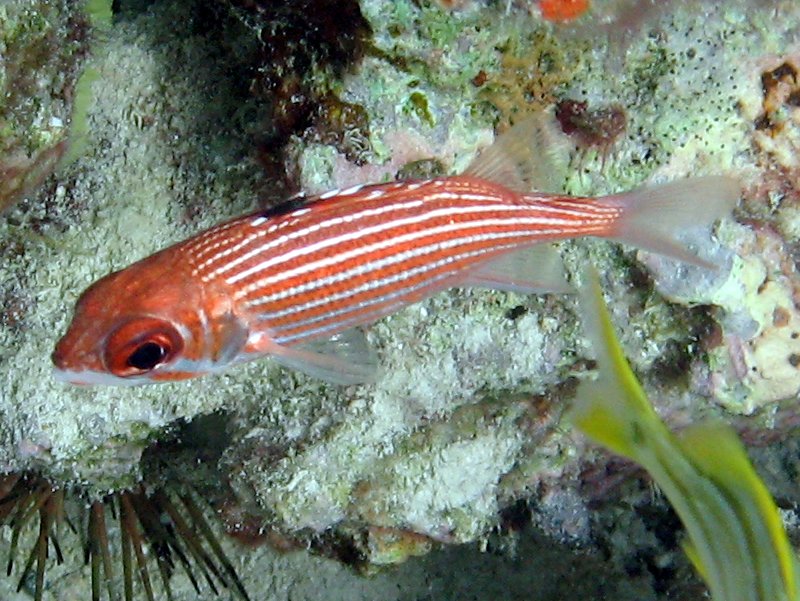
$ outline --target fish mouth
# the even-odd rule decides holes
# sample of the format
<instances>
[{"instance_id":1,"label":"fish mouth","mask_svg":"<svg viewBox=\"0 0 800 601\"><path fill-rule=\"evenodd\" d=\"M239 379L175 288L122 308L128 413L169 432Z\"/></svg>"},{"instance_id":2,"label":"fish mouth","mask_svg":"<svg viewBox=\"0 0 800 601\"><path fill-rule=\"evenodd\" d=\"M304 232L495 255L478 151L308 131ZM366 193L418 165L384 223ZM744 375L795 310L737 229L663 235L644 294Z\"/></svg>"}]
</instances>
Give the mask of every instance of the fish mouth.
<instances>
[{"instance_id":1,"label":"fish mouth","mask_svg":"<svg viewBox=\"0 0 800 601\"><path fill-rule=\"evenodd\" d=\"M89 382L77 377L78 372L75 372L61 368L54 357L54 362L57 366L53 368L52 373L53 379L59 382L80 386L90 386Z\"/></svg>"},{"instance_id":2,"label":"fish mouth","mask_svg":"<svg viewBox=\"0 0 800 601\"><path fill-rule=\"evenodd\" d=\"M98 385L131 386L140 385L147 382L137 379L127 378L121 378L107 373L88 370L78 370L63 369L57 366L52 371L53 378L57 381L72 385L83 387Z\"/></svg>"},{"instance_id":3,"label":"fish mouth","mask_svg":"<svg viewBox=\"0 0 800 601\"><path fill-rule=\"evenodd\" d=\"M82 375L88 372L70 369L70 363L67 359L68 354L62 350L62 340L57 345L51 356L52 361L54 366L52 372L53 377L56 381L79 386L88 386L92 384L92 378L87 378Z\"/></svg>"},{"instance_id":4,"label":"fish mouth","mask_svg":"<svg viewBox=\"0 0 800 601\"><path fill-rule=\"evenodd\" d=\"M92 384L90 378L82 377L82 372L78 372L62 368L56 364L52 371L53 379L59 382L84 387L90 386Z\"/></svg>"},{"instance_id":5,"label":"fish mouth","mask_svg":"<svg viewBox=\"0 0 800 601\"><path fill-rule=\"evenodd\" d=\"M76 341L74 336L70 336L69 332L58 340L51 354L51 360L57 371L64 372L75 372L75 362L73 358L76 356L76 351L79 341Z\"/></svg>"}]
</instances>

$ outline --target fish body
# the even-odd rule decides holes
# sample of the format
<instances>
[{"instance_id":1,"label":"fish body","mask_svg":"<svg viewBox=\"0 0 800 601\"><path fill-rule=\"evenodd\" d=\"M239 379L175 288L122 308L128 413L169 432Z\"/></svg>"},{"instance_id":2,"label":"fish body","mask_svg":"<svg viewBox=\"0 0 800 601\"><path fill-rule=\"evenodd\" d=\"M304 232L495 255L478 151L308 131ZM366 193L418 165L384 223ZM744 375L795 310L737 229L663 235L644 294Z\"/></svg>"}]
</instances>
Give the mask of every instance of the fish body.
<instances>
[{"instance_id":1,"label":"fish body","mask_svg":"<svg viewBox=\"0 0 800 601\"><path fill-rule=\"evenodd\" d=\"M307 198L297 197L276 208L250 214L221 224L96 281L78 300L72 323L53 353L57 376L70 382L125 384L182 379L223 369L231 364L266 355L311 374L344 384L372 379L377 361L356 326L367 324L448 287L476 285L528 292L545 288L564 290L563 275L550 259L522 260L517 251L548 241L591 235L618 238L683 258L694 259L672 236L674 217L662 217L696 193L710 198L687 216L684 205L679 222L710 221L729 210L739 191L728 178L713 177L596 199L519 191L495 180L494 175L509 173L504 155L515 146L507 139L486 153L486 166L460 176L359 186ZM646 225L651 221L666 223L662 236L658 226Z\"/></svg>"},{"instance_id":2,"label":"fish body","mask_svg":"<svg viewBox=\"0 0 800 601\"><path fill-rule=\"evenodd\" d=\"M580 383L570 420L592 439L641 465L665 494L686 528L688 539L684 547L690 559L708 585L714 601L798 601L797 562L773 498L751 464L741 443L733 430L725 424L713 422L695 424L676 435L672 434L658 416L625 359L604 304L596 274L587 269L581 296L581 305L586 331L597 356L599 378Z\"/></svg>"}]
</instances>

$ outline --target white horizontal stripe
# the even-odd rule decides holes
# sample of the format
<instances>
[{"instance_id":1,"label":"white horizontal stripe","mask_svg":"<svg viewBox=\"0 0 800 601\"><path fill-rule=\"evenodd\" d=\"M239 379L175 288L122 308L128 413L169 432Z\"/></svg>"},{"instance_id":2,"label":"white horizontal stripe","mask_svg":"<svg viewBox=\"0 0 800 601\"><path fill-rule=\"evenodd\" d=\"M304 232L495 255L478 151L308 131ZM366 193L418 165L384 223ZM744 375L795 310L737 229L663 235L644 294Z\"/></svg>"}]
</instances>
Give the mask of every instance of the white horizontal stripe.
<instances>
[{"instance_id":1,"label":"white horizontal stripe","mask_svg":"<svg viewBox=\"0 0 800 601\"><path fill-rule=\"evenodd\" d=\"M377 216L389 212L407 210L417 207L425 203L438 200L460 198L462 194L449 192L438 192L423 197L396 203L389 204L354 212L349 215L342 216L322 221L282 237L272 240L261 246L245 253L233 260L221 266L215 271L215 275L224 273L247 261L253 257L296 239L302 239L318 231L345 223L353 223L365 217ZM221 259L239 251L245 245L253 240L249 239L246 243L238 245L230 251L213 258L212 262ZM514 210L521 208L506 204L496 205L498 211L508 207ZM234 280L229 279L227 283L232 283L250 275L249 271L246 275L238 274ZM489 196L480 196L479 200L498 200L497 198ZM261 237L273 232L261 230L256 236ZM392 186L392 188L401 188L408 185L400 182ZM469 210L475 210L475 207L468 207Z\"/></svg>"},{"instance_id":2,"label":"white horizontal stripe","mask_svg":"<svg viewBox=\"0 0 800 601\"><path fill-rule=\"evenodd\" d=\"M227 247L234 243L235 238L223 235L207 240L200 248L195 244L187 244L184 248L194 265L195 272L198 272L204 268L208 261L203 259L206 255L218 253L220 248Z\"/></svg>"},{"instance_id":3,"label":"white horizontal stripe","mask_svg":"<svg viewBox=\"0 0 800 601\"><path fill-rule=\"evenodd\" d=\"M205 276L208 278L217 275L218 270L215 271L210 268L215 262L225 257L237 252L242 248L261 236L263 233L257 232L248 235L244 237L238 242L220 250L221 244L215 245L211 250L217 250L217 252L198 265L195 271L198 272L206 271Z\"/></svg>"},{"instance_id":4,"label":"white horizontal stripe","mask_svg":"<svg viewBox=\"0 0 800 601\"><path fill-rule=\"evenodd\" d=\"M239 256L234 260L227 263L219 268L220 273L230 270L253 257L296 239L302 239L320 230L328 228L345 223L351 223L365 217L377 216L395 210L411 209L420 205L422 201L418 199L400 203L390 204L363 210L351 214L322 221L272 240ZM256 235L260 238L268 233L262 230Z\"/></svg>"},{"instance_id":5,"label":"white horizontal stripe","mask_svg":"<svg viewBox=\"0 0 800 601\"><path fill-rule=\"evenodd\" d=\"M398 245L429 236L454 233L460 230L482 228L493 228L511 225L526 225L531 228L524 231L528 235L540 232L533 229L545 226L568 226L574 223L570 220L534 217L510 217L506 219L497 218L460 222L452 222L440 226L417 230L344 251L315 261L311 261L290 270L285 270L272 276L261 279L235 292L235 298L242 298L263 287L277 284L287 279L321 269L328 269L339 263L350 260ZM463 215L465 210L460 206L432 211L409 218L386 222L377 226L350 233L346 235L324 240L314 245L299 248L279 256L274 257L240 273L251 274L284 261L284 257L294 258L334 245L346 240L352 240L384 230L422 222L431 218L452 215ZM471 212L496 212L494 207L474 207ZM523 209L504 205L501 210L519 212ZM230 285L241 279L240 274L227 280ZM542 235L564 230L541 230Z\"/></svg>"},{"instance_id":6,"label":"white horizontal stripe","mask_svg":"<svg viewBox=\"0 0 800 601\"><path fill-rule=\"evenodd\" d=\"M385 295L374 297L366 301L355 303L351 306L308 319L278 327L272 326L274 332L301 327L336 316L359 310L385 301L415 293L438 282L452 278L456 273L444 271L412 286L396 289ZM405 306L407 302L401 301L365 314L357 315L345 320L339 320L321 327L286 336L276 335L276 339L281 339L282 343L304 338L317 337L335 331L340 331L356 325L367 323ZM385 278L380 286L389 286L430 269L434 269L448 263L451 259L442 259L427 266L422 266ZM481 249L455 255L452 261L456 261L484 254L485 250ZM326 302L346 298L348 292L344 292L337 295L332 295L322 300ZM514 249L517 244L509 244L498 247L500 249ZM258 320L269 321L268 314L261 314ZM305 310L305 306L303 309L295 308L288 312Z\"/></svg>"},{"instance_id":7,"label":"white horizontal stripe","mask_svg":"<svg viewBox=\"0 0 800 601\"><path fill-rule=\"evenodd\" d=\"M368 307L413 293L440 280L445 280L454 276L453 272L445 272L434 276L424 281L409 287L392 289L392 292L380 296L372 297L367 300L357 302L347 306L305 319L271 327L274 332L279 336L281 331L303 328L314 323L326 320L341 315L361 310ZM259 321L268 321L271 314L262 314L258 316ZM284 313L302 312L306 307L296 307ZM391 305L393 307L402 307L407 302L398 302ZM327 300L342 300L329 297Z\"/></svg>"},{"instance_id":8,"label":"white horizontal stripe","mask_svg":"<svg viewBox=\"0 0 800 601\"><path fill-rule=\"evenodd\" d=\"M458 196L459 199L469 200L481 202L498 202L498 195L490 195L470 193L464 193L459 193ZM517 205L521 207L525 205L523 205Z\"/></svg>"},{"instance_id":9,"label":"white horizontal stripe","mask_svg":"<svg viewBox=\"0 0 800 601\"><path fill-rule=\"evenodd\" d=\"M340 189L332 189L334 190L327 191L319 195L318 198L324 200L335 196L339 194L340 193Z\"/></svg>"},{"instance_id":10,"label":"white horizontal stripe","mask_svg":"<svg viewBox=\"0 0 800 601\"><path fill-rule=\"evenodd\" d=\"M528 234L528 230L510 232L481 234L448 240L408 251L363 264L348 270L342 271L325 278L310 281L296 287L282 290L265 297L261 297L245 303L246 307L251 308L290 297L347 280L354 276L358 276L425 255L470 243L524 236ZM359 286L311 300L303 304L271 312L264 312L259 315L259 319L276 319L293 313L315 308L326 303L340 300L396 282L464 258L488 253L487 249L484 248L459 254L453 254L431 263L410 269L376 280L370 280ZM497 245L496 250L515 247L523 247L531 242Z\"/></svg>"},{"instance_id":11,"label":"white horizontal stripe","mask_svg":"<svg viewBox=\"0 0 800 601\"><path fill-rule=\"evenodd\" d=\"M255 240L272 234L290 224L286 222L273 223L267 228L257 230L220 252L214 252L226 245L225 230L241 225L241 221L229 222L214 229L211 236L204 236L201 244L194 243L191 247L197 259L210 252L215 253L195 267L195 273L206 271L206 278L210 279L231 270L255 256L297 239L306 237L318 231L344 223L353 223L364 217L374 216L397 210L407 210L418 206L424 202L455 198L485 202L500 201L494 196L481 194L441 192L422 198L358 211L348 215L322 221L286 235L278 237L231 260L212 271L212 265L236 254ZM555 206L548 206L547 199L534 196L525 196L526 204L517 205L499 204L484 208L480 206L480 210L518 210L528 208L533 210L566 216L583 217L594 214L617 214L619 209L595 204L587 204L585 212L578 208L574 210ZM399 182L388 188L373 190L366 198L376 198L389 189L397 189L410 185ZM263 264L235 276L228 282L233 283L268 265ZM270 220L263 218L255 218L247 224L253 227L260 227ZM303 215L311 211L313 207L304 207L292 213L296 216ZM434 180L425 184L439 187L445 184L447 180ZM469 206L461 209L475 211L479 207ZM335 244L344 237L333 240L330 244Z\"/></svg>"},{"instance_id":12,"label":"white horizontal stripe","mask_svg":"<svg viewBox=\"0 0 800 601\"><path fill-rule=\"evenodd\" d=\"M362 189L366 184L359 184L350 187L339 192L339 195L344 196L352 195L356 193Z\"/></svg>"},{"instance_id":13,"label":"white horizontal stripe","mask_svg":"<svg viewBox=\"0 0 800 601\"><path fill-rule=\"evenodd\" d=\"M398 302L361 315L356 316L329 324L310 330L305 331L301 333L284 336L277 335L273 338L275 342L281 345L285 345L294 343L299 340L325 337L361 324L369 323L384 316L397 311L406 304L402 302Z\"/></svg>"},{"instance_id":14,"label":"white horizontal stripe","mask_svg":"<svg viewBox=\"0 0 800 601\"><path fill-rule=\"evenodd\" d=\"M500 206L460 207L448 207L385 222L366 228L350 231L341 235L323 239L314 244L299 247L282 254L273 256L268 259L226 279L227 284L233 284L258 272L281 263L350 241L396 228L413 225L418 225L435 218L486 212L526 212L525 208L512 205L498 205ZM416 230L410 233L385 239L367 246L363 246L318 260L255 282L237 291L236 297L240 298L265 285L275 283L318 268L332 265L339 261L352 258L400 243L439 233L445 233L468 227L507 225L521 223L532 225L570 225L572 220L532 217L510 217L504 220L488 220L465 222L455 222L433 228Z\"/></svg>"},{"instance_id":15,"label":"white horizontal stripe","mask_svg":"<svg viewBox=\"0 0 800 601\"><path fill-rule=\"evenodd\" d=\"M569 215L582 216L590 214L616 215L620 213L620 208L616 206L595 201L595 199L582 197L556 196L552 196L538 197L534 195L524 195L521 199L538 209Z\"/></svg>"},{"instance_id":16,"label":"white horizontal stripe","mask_svg":"<svg viewBox=\"0 0 800 601\"><path fill-rule=\"evenodd\" d=\"M389 230L393 228L422 223L432 218L454 215L463 215L466 211L477 212L490 212L499 208L490 207L448 207L437 209L403 218L383 222L367 228L354 229L338 236L334 236L320 240L316 243L297 247L282 254L274 255L262 262L227 278L226 282L231 285L258 272L299 257L315 253L323 249L332 247L342 243ZM260 288L263 283L270 283L271 279L267 278L244 288L237 293L237 297L245 296L254 289ZM310 269L304 266L277 275L275 281L301 273ZM508 211L517 211L524 210L519 207L504 205L500 205L499 210ZM309 265L324 264L331 261L332 256L317 262L305 264ZM263 252L261 247L244 255L250 258L259 252ZM414 208L421 205L421 201L415 201L406 208ZM359 250L358 255L363 251ZM391 238L388 243L392 243ZM372 247L363 247L367 249Z\"/></svg>"},{"instance_id":17,"label":"white horizontal stripe","mask_svg":"<svg viewBox=\"0 0 800 601\"><path fill-rule=\"evenodd\" d=\"M253 232L244 237L238 242L210 257L198 266L201 268L210 268L215 263L233 254L235 254L255 240L272 234L281 229L288 227L297 223L297 219L277 221L270 219L265 221L265 223L269 222L268 227ZM224 264L213 270L209 269L205 278L212 279L226 270L228 264ZM276 240L284 240L289 237L285 236Z\"/></svg>"}]
</instances>

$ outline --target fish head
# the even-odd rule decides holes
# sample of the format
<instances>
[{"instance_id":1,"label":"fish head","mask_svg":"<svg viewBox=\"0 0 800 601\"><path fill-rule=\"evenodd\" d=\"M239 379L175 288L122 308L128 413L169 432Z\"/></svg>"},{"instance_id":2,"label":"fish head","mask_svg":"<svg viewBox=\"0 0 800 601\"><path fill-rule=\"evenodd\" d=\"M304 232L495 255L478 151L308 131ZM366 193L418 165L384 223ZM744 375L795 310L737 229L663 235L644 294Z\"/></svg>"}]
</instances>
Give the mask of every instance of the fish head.
<instances>
[{"instance_id":1,"label":"fish head","mask_svg":"<svg viewBox=\"0 0 800 601\"><path fill-rule=\"evenodd\" d=\"M120 271L105 276L87 288L77 301L72 321L66 332L58 342L52 355L56 379L79 385L101 384L128 385L188 379L214 370L231 362L248 338L246 328L232 315L225 296L216 295L184 269L158 254Z\"/></svg>"}]
</instances>

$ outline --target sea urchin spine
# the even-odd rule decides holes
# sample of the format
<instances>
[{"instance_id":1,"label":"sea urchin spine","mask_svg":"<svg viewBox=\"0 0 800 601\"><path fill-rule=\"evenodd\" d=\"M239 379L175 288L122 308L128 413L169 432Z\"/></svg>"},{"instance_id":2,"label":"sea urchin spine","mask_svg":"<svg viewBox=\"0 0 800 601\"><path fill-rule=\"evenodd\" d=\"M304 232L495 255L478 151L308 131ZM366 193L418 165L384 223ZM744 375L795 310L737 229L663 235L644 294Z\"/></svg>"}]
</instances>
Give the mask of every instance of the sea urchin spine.
<instances>
[{"instance_id":1,"label":"sea urchin spine","mask_svg":"<svg viewBox=\"0 0 800 601\"><path fill-rule=\"evenodd\" d=\"M88 508L87 539L83 560L91 565L92 601L100 601L104 582L110 600L134 600L134 580L140 581L146 601L155 601L156 597L148 566L148 550L155 556L166 599L172 599L170 580L177 563L181 565L197 594L202 592L197 575L201 574L215 595L219 593L219 585L233 590L235 595L244 601L250 601L246 590L189 488L178 484L148 492L142 484L130 491L121 491L91 502ZM43 600L45 569L51 542L59 565L64 561L58 537L61 525L66 523L75 531L65 512L65 489L54 486L42 477L28 474L8 474L0 478L0 524L12 526L7 573L10 577L23 529L38 515L39 533L30 551L17 588L21 590L36 562L34 593L35 601ZM123 595L117 590L111 541L106 516L108 511L118 526L122 565Z\"/></svg>"}]
</instances>

